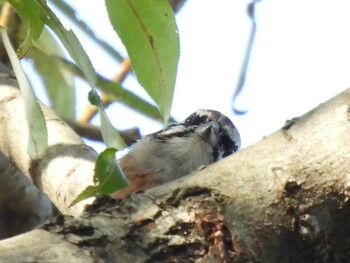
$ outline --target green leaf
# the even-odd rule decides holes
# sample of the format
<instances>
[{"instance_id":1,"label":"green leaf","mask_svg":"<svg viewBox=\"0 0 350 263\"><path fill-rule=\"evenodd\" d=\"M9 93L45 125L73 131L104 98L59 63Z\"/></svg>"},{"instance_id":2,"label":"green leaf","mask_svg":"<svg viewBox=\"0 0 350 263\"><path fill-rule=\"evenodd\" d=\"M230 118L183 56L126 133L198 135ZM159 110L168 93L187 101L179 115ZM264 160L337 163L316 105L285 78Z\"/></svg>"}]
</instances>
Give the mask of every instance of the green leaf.
<instances>
[{"instance_id":1,"label":"green leaf","mask_svg":"<svg viewBox=\"0 0 350 263\"><path fill-rule=\"evenodd\" d=\"M96 196L98 193L97 187L93 186L89 186L75 198L69 206L69 207L73 206L79 202L91 197Z\"/></svg>"},{"instance_id":2,"label":"green leaf","mask_svg":"<svg viewBox=\"0 0 350 263\"><path fill-rule=\"evenodd\" d=\"M99 103L98 108L101 124L101 130L102 136L104 141L108 147L113 147L119 149L125 147L125 143L119 134L114 128L111 123L103 108L102 104L97 93L94 88L97 80L96 74L88 57L78 39L73 31L65 29L56 16L52 11L46 4L45 0L35 0L41 5L42 11L46 14L45 18L45 22L54 32L59 38L78 67L83 73L85 77L88 81L92 89L91 94L93 99L91 100L98 99L94 102Z\"/></svg>"},{"instance_id":3,"label":"green leaf","mask_svg":"<svg viewBox=\"0 0 350 263\"><path fill-rule=\"evenodd\" d=\"M0 33L6 50L17 78L22 94L23 98L26 116L27 121L29 129L28 153L32 159L36 159L42 157L48 145L48 138L46 124L44 116L25 75L5 29L0 26Z\"/></svg>"},{"instance_id":4,"label":"green leaf","mask_svg":"<svg viewBox=\"0 0 350 263\"><path fill-rule=\"evenodd\" d=\"M75 120L75 97L73 75L67 70L52 56L36 48L31 48L28 52L28 56L32 58L34 62L34 66L37 71L42 79L44 83L46 91L51 103L52 108L59 116L65 120Z\"/></svg>"},{"instance_id":5,"label":"green leaf","mask_svg":"<svg viewBox=\"0 0 350 263\"><path fill-rule=\"evenodd\" d=\"M157 107L140 97L136 94L127 90L123 86L118 83L109 80L105 78L98 74L97 75L97 81L96 86L101 90L108 94L113 99L117 102L129 107L143 115L152 119L159 121L161 120L161 116ZM82 79L85 80L83 75L76 65L66 60L58 59L58 60L62 65L64 67L71 72ZM170 122L178 122L174 118L170 117Z\"/></svg>"},{"instance_id":6,"label":"green leaf","mask_svg":"<svg viewBox=\"0 0 350 263\"><path fill-rule=\"evenodd\" d=\"M116 191L126 187L128 185L128 181L120 169L118 165L117 161L115 157L116 150L112 148L108 148L101 153L98 157L96 161L95 168L94 180L98 185L88 187L72 202L71 206L83 200L98 194L111 194Z\"/></svg>"},{"instance_id":7,"label":"green leaf","mask_svg":"<svg viewBox=\"0 0 350 263\"><path fill-rule=\"evenodd\" d=\"M179 39L174 16L170 6L166 0L106 0L107 9L111 23L123 42L130 57L134 71L139 81L157 104L165 122L169 119L176 77L179 55Z\"/></svg>"},{"instance_id":8,"label":"green leaf","mask_svg":"<svg viewBox=\"0 0 350 263\"><path fill-rule=\"evenodd\" d=\"M99 185L98 186L99 193L110 194L116 191L126 187L128 185L128 181L120 169L118 165L118 161L115 157L116 149L108 148L102 152L98 157L96 161L95 170L95 177Z\"/></svg>"},{"instance_id":9,"label":"green leaf","mask_svg":"<svg viewBox=\"0 0 350 263\"><path fill-rule=\"evenodd\" d=\"M101 131L102 137L106 145L111 148L121 149L125 148L126 145L124 141L120 135L114 128L109 119L103 107L103 105L99 96L95 88L94 88L89 92L89 96L88 96L90 103L98 107L101 125Z\"/></svg>"},{"instance_id":10,"label":"green leaf","mask_svg":"<svg viewBox=\"0 0 350 263\"><path fill-rule=\"evenodd\" d=\"M112 81L106 79L98 75L98 79L96 84L99 89L105 92L114 98L118 102L129 107L138 112L152 119L161 120L161 116L157 107L148 102L134 93L126 89L119 84ZM170 117L170 122L176 122L175 118Z\"/></svg>"},{"instance_id":11,"label":"green leaf","mask_svg":"<svg viewBox=\"0 0 350 263\"><path fill-rule=\"evenodd\" d=\"M33 43L41 34L44 27L44 24L41 18L41 15L39 7L35 1L31 0L25 0L27 1L19 0L9 0L8 2L12 5L20 17L26 30L27 36L23 43L22 43L18 52L20 57L24 56L28 49Z\"/></svg>"},{"instance_id":12,"label":"green leaf","mask_svg":"<svg viewBox=\"0 0 350 263\"><path fill-rule=\"evenodd\" d=\"M61 48L48 31L44 29L41 35L32 48L28 50L27 56L32 58L35 68L44 82L46 91L53 109L59 116L65 120L75 120L75 97L74 74L65 67L62 64L58 58L64 59L64 54Z\"/></svg>"},{"instance_id":13,"label":"green leaf","mask_svg":"<svg viewBox=\"0 0 350 263\"><path fill-rule=\"evenodd\" d=\"M83 73L91 86L94 86L96 82L96 75L91 62L88 57L86 53L78 39L72 30L66 30L61 23L57 17L53 12L47 5L45 0L35 0L38 4L43 15L42 17L45 24L49 26L51 30L55 33L62 43L74 61Z\"/></svg>"},{"instance_id":14,"label":"green leaf","mask_svg":"<svg viewBox=\"0 0 350 263\"><path fill-rule=\"evenodd\" d=\"M57 38L54 38L54 34L50 32L48 28L44 28L43 32L34 44L34 46L47 54L63 59L65 57L62 45L59 45Z\"/></svg>"}]
</instances>

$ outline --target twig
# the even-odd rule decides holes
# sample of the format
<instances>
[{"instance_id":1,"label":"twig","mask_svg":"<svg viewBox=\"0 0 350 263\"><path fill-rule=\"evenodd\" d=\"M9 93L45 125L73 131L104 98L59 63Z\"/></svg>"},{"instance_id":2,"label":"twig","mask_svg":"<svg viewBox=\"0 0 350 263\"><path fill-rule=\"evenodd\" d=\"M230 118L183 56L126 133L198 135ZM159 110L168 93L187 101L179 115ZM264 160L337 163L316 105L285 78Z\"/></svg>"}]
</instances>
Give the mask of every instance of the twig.
<instances>
[{"instance_id":1,"label":"twig","mask_svg":"<svg viewBox=\"0 0 350 263\"><path fill-rule=\"evenodd\" d=\"M100 127L89 124L83 124L72 121L65 120L66 123L78 134L83 137L91 140L103 142L102 141L101 131ZM120 135L121 135L127 145L129 145L135 142L136 140L140 138L140 132L138 128L130 128L130 129L118 131Z\"/></svg>"},{"instance_id":2,"label":"twig","mask_svg":"<svg viewBox=\"0 0 350 263\"><path fill-rule=\"evenodd\" d=\"M232 103L232 108L235 114L244 114L247 112L245 111L239 110L234 106L235 102L238 96L243 89L245 84L246 76L250 59L251 53L255 38L257 27L257 25L255 19L255 7L257 3L261 1L262 0L253 0L252 2L248 4L247 11L249 17L251 21L251 29L247 47L246 50L239 77L236 88L233 95L231 105Z\"/></svg>"},{"instance_id":3,"label":"twig","mask_svg":"<svg viewBox=\"0 0 350 263\"><path fill-rule=\"evenodd\" d=\"M8 23L11 17L12 10L12 6L7 2L6 1L1 10L0 17L0 26L7 28Z\"/></svg>"}]
</instances>

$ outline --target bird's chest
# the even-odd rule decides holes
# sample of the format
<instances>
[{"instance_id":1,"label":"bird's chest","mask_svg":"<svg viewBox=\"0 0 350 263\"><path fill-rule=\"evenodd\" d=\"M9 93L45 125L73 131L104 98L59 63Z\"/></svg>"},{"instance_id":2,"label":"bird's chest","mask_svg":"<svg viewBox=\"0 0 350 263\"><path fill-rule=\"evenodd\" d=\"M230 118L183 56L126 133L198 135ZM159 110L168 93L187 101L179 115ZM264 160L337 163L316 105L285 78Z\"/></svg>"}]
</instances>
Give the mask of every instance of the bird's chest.
<instances>
[{"instance_id":1,"label":"bird's chest","mask_svg":"<svg viewBox=\"0 0 350 263\"><path fill-rule=\"evenodd\" d=\"M159 167L162 167L163 172L167 173L168 181L184 176L196 170L201 166L210 164L214 162L213 148L209 144L204 142L199 138L195 137L191 139L178 138L164 146L157 158L159 161Z\"/></svg>"}]
</instances>

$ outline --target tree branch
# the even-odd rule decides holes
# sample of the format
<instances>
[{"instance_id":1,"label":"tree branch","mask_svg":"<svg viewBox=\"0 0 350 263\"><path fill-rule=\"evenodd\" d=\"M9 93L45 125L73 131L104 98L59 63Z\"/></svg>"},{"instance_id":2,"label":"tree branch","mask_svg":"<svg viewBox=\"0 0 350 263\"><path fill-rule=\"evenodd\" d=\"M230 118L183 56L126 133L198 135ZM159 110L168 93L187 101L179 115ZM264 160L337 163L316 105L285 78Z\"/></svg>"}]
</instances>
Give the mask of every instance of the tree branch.
<instances>
[{"instance_id":1,"label":"tree branch","mask_svg":"<svg viewBox=\"0 0 350 263\"><path fill-rule=\"evenodd\" d=\"M90 261L101 260L108 262L266 262L344 262L348 259L350 228L350 208L349 204L350 166L348 161L350 157L350 90L347 90L314 110L288 123L280 130L253 145L202 170L167 184L151 189L144 193L135 194L122 201L115 201L102 196L79 218L75 219L65 216L59 217L36 232L51 236L55 245L47 246L46 242L38 242L38 246L45 246L46 255L30 253L31 240L34 234L30 233L0 243L0 258L6 262L18 261L26 257L18 252L15 256L8 248L10 242L15 250L19 245L15 242L28 237L23 250L32 259L46 261L51 258L57 246L70 246L70 250L77 249L76 262L80 262L87 254Z\"/></svg>"},{"instance_id":2,"label":"tree branch","mask_svg":"<svg viewBox=\"0 0 350 263\"><path fill-rule=\"evenodd\" d=\"M96 141L103 142L101 131L100 127L92 125L93 124L83 124L72 121L66 120L67 123L76 133L85 138ZM127 145L129 145L133 143L138 139L141 137L139 129L137 127L125 130L120 130L118 131L121 136Z\"/></svg>"},{"instance_id":3,"label":"tree branch","mask_svg":"<svg viewBox=\"0 0 350 263\"><path fill-rule=\"evenodd\" d=\"M61 120L48 108L43 105L40 105L45 117L49 138L49 146L45 155L41 160L31 160L27 152L28 134L28 130L21 93L17 87L17 82L6 74L0 74L0 128L1 132L0 141L0 151L9 160L12 167L19 170L22 174L35 181L36 185L45 193L46 193L59 210L66 214L75 215L79 215L84 209L85 205L91 203L93 199L84 201L72 207L68 207L77 195L89 185L93 185L93 179L94 163L97 155L93 150L84 144L80 137L73 132L66 123ZM17 198L20 199L24 198L19 191ZM5 200L0 200L0 206L4 204ZM9 190L11 186L1 185Z\"/></svg>"}]
</instances>

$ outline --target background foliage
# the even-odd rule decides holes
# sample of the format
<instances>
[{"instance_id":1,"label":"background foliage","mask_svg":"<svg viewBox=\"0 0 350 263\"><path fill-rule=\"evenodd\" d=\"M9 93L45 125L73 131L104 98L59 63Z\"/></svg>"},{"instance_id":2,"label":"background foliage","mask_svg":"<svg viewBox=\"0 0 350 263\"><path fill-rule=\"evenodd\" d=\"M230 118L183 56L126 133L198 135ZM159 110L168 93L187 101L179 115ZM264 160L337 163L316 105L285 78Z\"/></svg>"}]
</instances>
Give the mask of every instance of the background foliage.
<instances>
[{"instance_id":1,"label":"background foliage","mask_svg":"<svg viewBox=\"0 0 350 263\"><path fill-rule=\"evenodd\" d=\"M160 120L161 116L168 122L171 106L179 56L179 42L177 30L172 10L167 1L158 0L154 1L106 1L106 8L114 28L121 38L131 58L131 63L128 57L122 56L116 48L111 46L103 40L96 37L88 25L81 21L73 9L64 1L54 0L47 2L58 9L73 23L77 24L82 31L87 32L93 41L117 60L123 63L119 77L113 80L108 80L96 73L86 53L75 34L72 30L67 30L45 1L39 0L20 1L12 0L2 3L2 25L7 29L20 57L31 59L35 71L42 80L51 105L57 114L67 121L76 125L89 127L88 124L96 113L96 107L90 107L77 120L76 115L75 78L80 78L89 83L92 87L96 86L102 95L102 103L106 106L113 102L121 103L149 117ZM157 106L146 101L136 94L129 91L122 86L122 82L126 75L131 73L131 64L136 75L147 92L153 99Z\"/></svg>"},{"instance_id":2,"label":"background foliage","mask_svg":"<svg viewBox=\"0 0 350 263\"><path fill-rule=\"evenodd\" d=\"M150 117L159 119L162 115L164 124L169 121L179 56L179 41L177 29L172 9L167 0L130 0L106 1L106 7L112 26L123 42L130 58L121 56L119 52L102 40L95 38L92 33L92 39L123 63L124 67L119 77L113 80L107 80L96 73L90 60L79 40L73 31L64 27L59 19L47 4L45 0L10 0L2 3L2 9L0 25L5 29L1 31L3 41L9 61L4 56L4 62L9 67L13 67L25 100L27 122L30 132L28 151L32 158L41 158L47 146L47 132L43 117L41 112L21 68L17 57L13 50L10 39L14 42L19 58L28 58L32 61L34 72L30 73L40 76L52 107L55 112L74 127L80 126L81 130L91 128L89 122L98 111L100 119L101 136L107 147L114 149L107 149L98 157L95 169L95 179L98 184L80 195L76 201L99 193L109 193L126 186L126 179L122 174L114 158L115 151L125 148L124 140L114 128L103 108L116 101L142 113ZM74 77L82 78L90 85L89 100L91 104L82 118L77 119L75 115L76 103ZM133 93L125 89L121 84L126 75L131 71L131 64L135 74L146 91L153 99L155 106ZM64 15L88 33L93 31L77 17L73 9L63 1L53 0L49 3L54 5L62 11ZM102 99L98 93L95 87L99 89ZM128 141L136 140L132 138Z\"/></svg>"}]
</instances>

